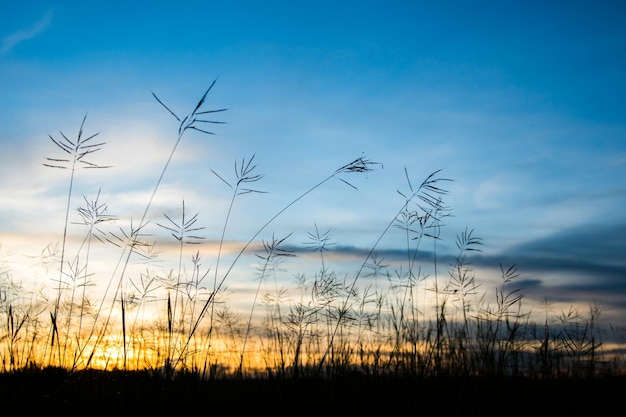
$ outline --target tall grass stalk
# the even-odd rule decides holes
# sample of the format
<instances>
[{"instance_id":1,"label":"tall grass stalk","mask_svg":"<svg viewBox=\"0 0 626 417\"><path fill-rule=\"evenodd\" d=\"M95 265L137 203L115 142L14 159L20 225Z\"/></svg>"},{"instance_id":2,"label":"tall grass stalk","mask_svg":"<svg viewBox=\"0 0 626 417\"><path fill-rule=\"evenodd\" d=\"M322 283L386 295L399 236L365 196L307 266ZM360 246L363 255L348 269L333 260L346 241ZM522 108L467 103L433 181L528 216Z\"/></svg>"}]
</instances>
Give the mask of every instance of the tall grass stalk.
<instances>
[{"instance_id":1,"label":"tall grass stalk","mask_svg":"<svg viewBox=\"0 0 626 417\"><path fill-rule=\"evenodd\" d=\"M183 248L185 244L193 245L198 244L205 238L194 233L204 229L204 227L195 227L198 217L198 212L189 218L186 216L185 203L183 199L180 224L164 213L164 215L169 222L166 226L157 222L157 225L168 231L179 242L178 264L178 268L174 282L171 288L174 294L174 301L172 306L171 301L171 295L168 288L167 298L168 302L168 342L167 355L169 363L176 347L178 340L174 340L175 336L180 333L184 333L185 308L181 304L181 312L180 317L177 316L178 312L180 294L185 289L181 287L187 283L181 282L182 276L182 267Z\"/></svg>"},{"instance_id":2,"label":"tall grass stalk","mask_svg":"<svg viewBox=\"0 0 626 417\"><path fill-rule=\"evenodd\" d=\"M75 345L71 367L72 371L76 367L81 359L81 354L84 348L82 335L83 323L91 309L91 303L88 297L87 288L93 284L89 281L91 274L88 267L90 258L92 242L95 239L103 243L105 242L105 232L100 228L104 223L116 221L116 216L105 213L108 208L106 204L99 201L101 190L98 190L95 200L89 200L84 196L85 205L78 208L77 211L82 220L79 224L86 226L88 229L82 242L76 253L73 263L76 269L76 273L71 275L72 281L72 290L69 302L69 306L66 327L68 330L68 335L65 339L62 357L67 358L67 349L70 341L69 330L73 328L73 323L76 297L78 297L78 323L75 334ZM85 256L81 267L80 256L84 248ZM79 295L76 291L81 290Z\"/></svg>"},{"instance_id":3,"label":"tall grass stalk","mask_svg":"<svg viewBox=\"0 0 626 417\"><path fill-rule=\"evenodd\" d=\"M222 228L219 244L215 268L214 267L213 294L213 299L215 298L223 283L218 284L218 276L220 264L226 233L236 198L241 195L255 193L265 193L254 188L250 188L249 184L253 184L259 181L263 178L263 174L257 174L256 171L257 166L254 162L255 154L249 159L243 158L239 165L236 161L234 167L235 177L234 186L232 185L216 172L212 170L213 174L217 177L233 190ZM207 356L210 351L213 334L212 330L215 310L215 302L212 300L210 304L209 325L207 351Z\"/></svg>"},{"instance_id":4,"label":"tall grass stalk","mask_svg":"<svg viewBox=\"0 0 626 417\"><path fill-rule=\"evenodd\" d=\"M50 346L55 347L55 339L59 339L58 320L59 310L62 299L62 295L66 285L64 268L66 253L67 231L69 220L70 207L74 183L74 179L77 169L82 168L93 169L108 168L108 166L99 165L86 160L85 157L100 150L105 143L91 143L90 141L96 137L98 133L92 135L87 137L83 137L83 132L84 125L87 115L85 115L81 123L76 140L71 140L62 132L60 132L61 139L56 139L49 134L50 140L63 152L68 156L61 158L46 158L47 162L42 164L47 167L61 169L68 169L70 173L62 241L57 294L53 309L50 313L51 323ZM62 343L60 340L57 344L58 365L62 365L64 360L61 350ZM49 359L49 364L54 364L52 355L53 349L51 349L51 355Z\"/></svg>"},{"instance_id":5,"label":"tall grass stalk","mask_svg":"<svg viewBox=\"0 0 626 417\"><path fill-rule=\"evenodd\" d=\"M125 273L131 257L138 245L141 245L141 231L145 227L147 215L166 172L183 137L187 131L194 130L204 134L213 135L214 133L201 126L208 124L220 124L225 122L206 119L207 115L226 111L226 109L206 110L202 110L202 107L205 103L209 92L211 91L217 80L214 80L202 96L191 112L181 119L167 106L163 102L156 94L152 93L154 98L179 122L178 135L176 140L157 180L151 195L147 203L139 222L139 226L135 228L131 227L130 233L126 236L126 241L122 248L122 252L118 266L121 262L121 269L114 294L112 299L116 300L124 281ZM112 303L105 323L98 337L98 341L102 340L107 329L114 307L114 303ZM95 352L95 347L90 356L89 362ZM105 295L109 292L108 286ZM104 295L101 302L104 303ZM102 304L98 314L103 306Z\"/></svg>"},{"instance_id":6,"label":"tall grass stalk","mask_svg":"<svg viewBox=\"0 0 626 417\"><path fill-rule=\"evenodd\" d=\"M273 268L275 268L280 259L295 256L291 251L279 247L291 236L289 235L277 240L273 235L271 242L263 241L263 246L265 251L264 255L256 255L260 260L260 264L258 268L259 275L258 279L258 283L250 311L242 347L237 375L238 377L242 376L245 351L251 330L255 307L261 290L262 283Z\"/></svg>"},{"instance_id":7,"label":"tall grass stalk","mask_svg":"<svg viewBox=\"0 0 626 417\"><path fill-rule=\"evenodd\" d=\"M388 232L396 222L398 218L406 209L408 205L416 199L418 200L418 207L426 207L426 211L436 210L442 207L441 200L439 196L447 194L447 190L441 187L437 184L447 181L451 179L436 177L442 170L437 170L426 177L415 190L411 187L412 193L404 197L405 201L398 211L380 234L376 241L369 251L361 266L350 284L348 294L352 294L356 284L382 239ZM317 373L321 372L328 354L331 349L338 330L342 320L338 320L329 338L328 344L319 362ZM346 298L340 311L344 311L350 300Z\"/></svg>"}]
</instances>

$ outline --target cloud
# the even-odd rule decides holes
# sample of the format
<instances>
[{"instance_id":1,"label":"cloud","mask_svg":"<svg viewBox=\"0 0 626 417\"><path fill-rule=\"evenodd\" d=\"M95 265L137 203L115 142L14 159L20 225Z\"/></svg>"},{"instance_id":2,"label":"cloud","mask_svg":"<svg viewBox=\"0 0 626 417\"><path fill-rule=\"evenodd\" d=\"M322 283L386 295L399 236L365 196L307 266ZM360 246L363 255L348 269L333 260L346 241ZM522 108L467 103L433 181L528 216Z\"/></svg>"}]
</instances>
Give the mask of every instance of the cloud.
<instances>
[{"instance_id":1,"label":"cloud","mask_svg":"<svg viewBox=\"0 0 626 417\"><path fill-rule=\"evenodd\" d=\"M562 305L575 305L581 308L597 302L608 311L607 318L611 320L621 320L618 313L626 307L626 302L623 296L626 292L626 264L623 259L626 247L623 237L626 232L626 224L619 221L611 225L587 224L562 230L550 235L531 240L500 253L490 254L475 253L467 258L475 270L477 280L489 294L493 295L492 285L501 285L499 267L519 266L519 278L509 285L509 289L519 289L525 300L532 306L540 305L547 300ZM324 256L331 265L343 261L361 263L368 257L369 249L350 246L334 245ZM382 248L375 252L382 265L387 265L392 270L406 263L406 249L394 248ZM430 273L429 266L433 264L434 254L429 250L419 250L414 258L422 274ZM455 253L437 253L437 260L442 273L455 262ZM300 258L306 255L316 256L308 247L296 246L287 247ZM365 279L371 271L369 267L364 270L361 278ZM369 258L367 264L373 264L374 260Z\"/></svg>"},{"instance_id":2,"label":"cloud","mask_svg":"<svg viewBox=\"0 0 626 417\"><path fill-rule=\"evenodd\" d=\"M625 268L624 255L626 251L626 241L622 238L626 232L626 225L620 218L614 224L585 224L562 230L551 235L521 244L507 250L511 255L535 259L534 267L540 269L564 269L563 264L574 270L593 272L606 272L614 267Z\"/></svg>"},{"instance_id":3,"label":"cloud","mask_svg":"<svg viewBox=\"0 0 626 417\"><path fill-rule=\"evenodd\" d=\"M0 54L4 54L10 52L15 46L24 41L31 39L49 27L52 21L52 12L47 12L44 16L31 27L13 33L2 38L0 45Z\"/></svg>"}]
</instances>

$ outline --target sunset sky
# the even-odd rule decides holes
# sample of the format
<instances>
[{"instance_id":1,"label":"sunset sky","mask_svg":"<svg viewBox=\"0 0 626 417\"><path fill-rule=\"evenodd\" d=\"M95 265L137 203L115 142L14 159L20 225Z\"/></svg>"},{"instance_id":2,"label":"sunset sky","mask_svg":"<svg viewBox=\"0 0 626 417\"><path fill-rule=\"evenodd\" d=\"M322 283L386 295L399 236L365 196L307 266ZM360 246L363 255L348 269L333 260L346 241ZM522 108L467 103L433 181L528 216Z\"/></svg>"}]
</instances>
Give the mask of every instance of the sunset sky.
<instances>
[{"instance_id":1,"label":"sunset sky","mask_svg":"<svg viewBox=\"0 0 626 417\"><path fill-rule=\"evenodd\" d=\"M409 193L405 171L414 186L438 169L449 194L444 198L453 215L445 219L440 246L445 264L456 254L455 236L467 227L484 240L473 264L487 275L503 265L518 264L528 308L540 310L542 299L584 306L599 301L609 319L616 322L626 316L626 9L623 1L321 1L311 2L269 1L188 2L0 1L0 260L19 277L28 272L22 268L50 242L61 241L70 172L43 166L46 159L64 156L49 138L75 138L85 115L85 135L99 134L93 141L107 143L86 160L111 168L77 171L69 221L77 222L76 207L97 196L120 221L139 220L177 138L178 121L154 99L153 93L181 118L188 114L215 79L203 109L228 109L210 116L225 123L206 125L215 135L186 132L162 181L148 215L151 233L159 233L156 223L166 224L163 213L176 218L184 201L189 214L196 214L206 242L193 248L206 251L206 264L211 264L210 241L219 240L231 191L217 175L233 183L235 164L253 157L262 179L252 186L263 193L238 195L225 238L236 245L246 241L277 212L339 168L361 156L378 163L369 174L341 176L355 188L335 178L294 204L255 240L288 236L291 249L307 251L307 232L331 231L334 255L367 254L404 202L399 192ZM378 248L386 259L402 255L405 242L391 233ZM83 230L73 224L68 231L82 237ZM166 252L168 236L158 239Z\"/></svg>"}]
</instances>

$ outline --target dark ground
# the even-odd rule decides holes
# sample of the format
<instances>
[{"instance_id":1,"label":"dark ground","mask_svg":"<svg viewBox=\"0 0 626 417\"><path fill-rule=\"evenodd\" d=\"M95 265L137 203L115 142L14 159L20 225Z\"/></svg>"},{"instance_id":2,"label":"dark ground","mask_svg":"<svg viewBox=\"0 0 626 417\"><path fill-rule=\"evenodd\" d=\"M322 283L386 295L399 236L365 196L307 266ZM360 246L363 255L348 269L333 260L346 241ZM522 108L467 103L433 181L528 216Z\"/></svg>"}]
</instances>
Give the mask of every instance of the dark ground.
<instances>
[{"instance_id":1,"label":"dark ground","mask_svg":"<svg viewBox=\"0 0 626 417\"><path fill-rule=\"evenodd\" d=\"M409 416L413 415L496 416L533 416L626 415L626 377L608 377L588 379L533 380L521 378L483 378L479 379L443 378L376 377L354 376L330 380L309 378L295 379L222 379L210 381L202 381L192 375L180 376L167 383L161 378L145 372L110 372L88 371L71 374L59 369L49 369L41 371L26 371L14 373L0 373L0 409L3 415L46 413L46 415L81 416L103 415L120 416L164 415L243 416L252 415L289 416Z\"/></svg>"}]
</instances>

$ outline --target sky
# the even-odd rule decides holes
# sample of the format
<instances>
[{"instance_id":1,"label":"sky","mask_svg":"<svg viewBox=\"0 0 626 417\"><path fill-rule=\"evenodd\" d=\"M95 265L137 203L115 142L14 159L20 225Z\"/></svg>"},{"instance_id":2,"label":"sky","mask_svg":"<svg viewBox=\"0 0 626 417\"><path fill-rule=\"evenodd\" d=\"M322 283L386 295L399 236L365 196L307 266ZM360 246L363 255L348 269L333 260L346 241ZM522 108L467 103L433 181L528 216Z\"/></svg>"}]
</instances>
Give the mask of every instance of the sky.
<instances>
[{"instance_id":1,"label":"sky","mask_svg":"<svg viewBox=\"0 0 626 417\"><path fill-rule=\"evenodd\" d=\"M393 229L383 233L403 204L406 193L433 172L441 178L451 216L446 216L439 247L441 263L455 260L455 237L467 228L483 241L472 259L479 276L496 277L500 266L518 265L527 308L539 309L546 300L582 308L598 301L610 323L626 326L626 5L620 1L460 1L231 2L0 1L0 258L16 277L28 276L27 263L50 243L62 240L70 172L43 166L47 159L63 156L50 139L75 138L84 119L84 133L105 144L86 160L110 168L76 171L69 222L78 221L75 208L97 196L121 225L133 218L137 225L177 138L179 123L155 97L181 118L190 112L214 81L202 109L228 109L211 115L220 124L206 124L212 135L186 130L147 213L150 234L164 231L155 224L167 224L163 214L179 217L183 201L189 216L196 212L205 241L192 250L205 250L207 266L212 263L210 242L219 240L232 191L224 182L236 182L234 168L251 159L262 178L251 186L258 192L237 196L225 237L236 247L247 241L289 236L289 247L306 257L308 233L317 229L332 236L334 259L362 259L374 247L390 262L403 256L407 242ZM344 175L327 182L299 200L295 199L343 166L360 157L376 163L370 173ZM68 229L74 245L85 231L73 222ZM166 232L158 241L164 253L176 246ZM264 229L264 223L285 208L289 208ZM425 260L432 255L433 245L423 247ZM246 281L231 287L245 291ZM304 266L285 267L294 273Z\"/></svg>"}]
</instances>

